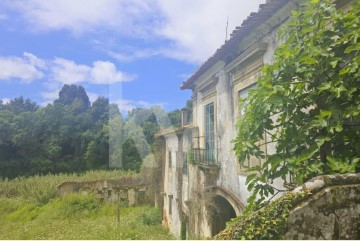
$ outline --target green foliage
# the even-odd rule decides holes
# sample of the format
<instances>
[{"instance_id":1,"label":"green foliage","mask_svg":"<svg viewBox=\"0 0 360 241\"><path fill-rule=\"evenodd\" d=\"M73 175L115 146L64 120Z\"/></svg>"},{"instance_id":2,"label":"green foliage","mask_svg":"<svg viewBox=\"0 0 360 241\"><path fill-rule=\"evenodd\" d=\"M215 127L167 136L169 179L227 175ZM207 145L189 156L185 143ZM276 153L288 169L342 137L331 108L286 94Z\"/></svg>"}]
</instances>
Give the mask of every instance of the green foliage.
<instances>
[{"instance_id":1,"label":"green foliage","mask_svg":"<svg viewBox=\"0 0 360 241\"><path fill-rule=\"evenodd\" d=\"M266 196L272 195L275 191L272 185L274 179L279 178L286 180L286 175L291 174L293 184L298 185L315 176L321 174L353 172L360 170L360 55L360 2L356 0L348 12L339 11L331 0L321 0L317 1L307 1L298 11L294 11L290 20L280 32L280 38L285 42L276 49L273 64L263 67L263 74L258 81L257 90L251 92L246 100L246 111L244 117L238 121L238 135L235 141L234 149L241 164L250 157L264 160L263 165L253 167L248 171L254 171L259 174L249 175L247 179L248 189L254 193L248 202L254 203L257 195L261 195L257 202L262 202ZM268 143L273 143L276 147L276 153L265 156L263 145L258 144L264 141Z\"/></svg>"},{"instance_id":2,"label":"green foliage","mask_svg":"<svg viewBox=\"0 0 360 241\"><path fill-rule=\"evenodd\" d=\"M75 218L84 216L88 216L95 213L100 210L101 206L100 200L95 197L96 196L90 195L73 194L71 195L67 195L65 198L61 199L57 199L53 201L53 202L49 204L57 209L56 210L57 216L60 216L66 218Z\"/></svg>"},{"instance_id":3,"label":"green foliage","mask_svg":"<svg viewBox=\"0 0 360 241\"><path fill-rule=\"evenodd\" d=\"M0 182L0 197L13 198L22 198L31 202L41 204L46 204L52 199L57 198L57 186L66 181L77 181L75 180L85 181L105 179L116 178L121 176L125 176L134 175L134 172L127 172L119 170L115 170L111 171L89 171L85 173L81 174L67 174L51 175L41 176L37 175L28 178L20 177L10 180L6 179Z\"/></svg>"},{"instance_id":4,"label":"green foliage","mask_svg":"<svg viewBox=\"0 0 360 241\"><path fill-rule=\"evenodd\" d=\"M6 104L0 103L0 178L14 178L20 176L30 176L38 174L83 172L87 170L94 170L116 168L121 168L128 170L139 171L144 157L154 151L155 135L160 129L160 122L164 128L170 126L169 119L166 112L159 107L133 109L124 120L116 104L110 104L108 99L104 97L98 97L91 106L85 90L82 86L70 85L64 85L59 94L59 98L41 109L36 103L22 97L16 98ZM124 166L120 166L122 160Z\"/></svg>"},{"instance_id":5,"label":"green foliage","mask_svg":"<svg viewBox=\"0 0 360 241\"><path fill-rule=\"evenodd\" d=\"M120 225L116 221L116 206L102 203L92 196L83 196L78 194L68 196L62 199L57 198L44 205L41 205L20 199L0 197L0 239L7 239L85 239L98 240L107 239L111 240L140 239L174 239L161 225L161 216L151 216L150 220L150 224L143 224L143 213L150 214L160 213L158 209L146 206L123 208L120 209Z\"/></svg>"},{"instance_id":6,"label":"green foliage","mask_svg":"<svg viewBox=\"0 0 360 241\"><path fill-rule=\"evenodd\" d=\"M289 214L289 210L295 205L298 199L309 194L303 192L298 194L290 193L285 194L284 196L260 208L259 207L255 210L248 210L236 218L232 220L227 224L227 228L216 236L215 239L222 239L260 240L265 239L265 240L278 239L283 239L287 226L287 219Z\"/></svg>"},{"instance_id":7,"label":"green foliage","mask_svg":"<svg viewBox=\"0 0 360 241\"><path fill-rule=\"evenodd\" d=\"M157 225L161 224L162 217L161 214L161 210L157 208L153 208L148 210L147 210L143 212L140 216L140 217L142 224L147 225Z\"/></svg>"},{"instance_id":8,"label":"green foliage","mask_svg":"<svg viewBox=\"0 0 360 241\"><path fill-rule=\"evenodd\" d=\"M142 159L133 140L132 139L128 139L123 145L122 160L123 169L126 170L131 170L139 172L141 167L142 161Z\"/></svg>"},{"instance_id":9,"label":"green foliage","mask_svg":"<svg viewBox=\"0 0 360 241\"><path fill-rule=\"evenodd\" d=\"M36 176L28 178L17 178L13 180L6 180L0 181L0 239L113 239L117 240L121 239L174 239L161 224L161 213L159 209L147 206L133 207L121 207L120 212L120 225L116 221L116 205L106 204L91 195L70 194L62 198L57 197L57 186L64 181L82 180L87 181L114 178L125 175L134 175L134 172L114 171L91 171L81 175L74 174L70 175L64 174L58 175Z\"/></svg>"}]
</instances>

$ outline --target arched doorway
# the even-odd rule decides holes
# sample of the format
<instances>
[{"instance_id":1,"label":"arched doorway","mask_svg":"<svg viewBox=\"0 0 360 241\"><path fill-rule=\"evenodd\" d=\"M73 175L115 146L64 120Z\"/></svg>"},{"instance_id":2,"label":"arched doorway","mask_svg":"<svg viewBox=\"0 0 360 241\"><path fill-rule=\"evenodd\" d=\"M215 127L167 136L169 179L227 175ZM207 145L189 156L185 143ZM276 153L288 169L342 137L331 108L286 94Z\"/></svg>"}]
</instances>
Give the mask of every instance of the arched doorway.
<instances>
[{"instance_id":1,"label":"arched doorway","mask_svg":"<svg viewBox=\"0 0 360 241\"><path fill-rule=\"evenodd\" d=\"M215 235L226 228L226 223L231 220L231 219L236 217L236 213L235 210L228 200L223 197L219 195L215 195L213 198L213 203L214 207L212 211L211 218L211 232L213 237Z\"/></svg>"}]
</instances>

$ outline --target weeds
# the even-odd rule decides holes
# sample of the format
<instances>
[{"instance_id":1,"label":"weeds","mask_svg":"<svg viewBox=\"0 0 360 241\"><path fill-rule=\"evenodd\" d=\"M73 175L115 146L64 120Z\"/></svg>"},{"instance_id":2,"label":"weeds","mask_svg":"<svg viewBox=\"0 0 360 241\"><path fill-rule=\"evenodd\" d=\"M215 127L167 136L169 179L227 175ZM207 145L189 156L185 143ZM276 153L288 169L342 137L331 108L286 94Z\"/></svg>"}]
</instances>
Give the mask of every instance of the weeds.
<instances>
[{"instance_id":1,"label":"weeds","mask_svg":"<svg viewBox=\"0 0 360 241\"><path fill-rule=\"evenodd\" d=\"M78 194L70 194L63 198L57 197L57 192L56 187L65 181L107 179L127 175L133 175L134 174L120 171L107 172L103 171L101 172L90 172L80 175L58 175L36 176L28 178L19 178L12 180L8 180L0 181L0 240L5 239L84 239L92 240L95 239L174 239L161 225L161 211L156 208L148 206L132 207L122 207L120 210L120 223L118 224L116 220L116 205L102 203L92 195L85 196Z\"/></svg>"}]
</instances>

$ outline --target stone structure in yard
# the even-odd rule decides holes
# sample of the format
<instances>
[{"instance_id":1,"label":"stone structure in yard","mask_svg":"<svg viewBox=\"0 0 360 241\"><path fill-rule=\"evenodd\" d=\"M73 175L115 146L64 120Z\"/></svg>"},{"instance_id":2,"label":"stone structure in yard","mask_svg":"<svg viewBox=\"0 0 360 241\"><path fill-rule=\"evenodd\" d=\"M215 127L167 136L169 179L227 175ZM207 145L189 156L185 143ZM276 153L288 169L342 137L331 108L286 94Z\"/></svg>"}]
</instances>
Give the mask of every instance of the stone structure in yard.
<instances>
[{"instance_id":1,"label":"stone structure in yard","mask_svg":"<svg viewBox=\"0 0 360 241\"><path fill-rule=\"evenodd\" d=\"M226 222L238 215L247 203L247 199L250 195L246 188L247 169L261 163L261 159L249 159L246 165L240 166L236 157L232 150L233 146L232 140L236 137L236 121L244 114L244 110L240 110L238 105L239 99L247 96L249 90L256 88L256 83L264 64L270 64L275 50L280 43L276 37L278 30L287 20L291 11L299 7L304 0L269 0L259 6L259 11L250 15L241 25L235 29L228 40L181 86L181 90L188 89L192 91L192 113L183 112L182 128L176 129L166 129L159 132L157 138L160 144L159 155L162 171L162 180L159 195L162 195L163 217L163 222L176 237L183 238L212 237L225 228ZM275 152L274 143L266 145L260 142L265 153L270 154ZM345 0L336 2L340 8L348 8L351 1ZM284 183L280 180L276 180L273 186L282 189ZM270 135L265 137L270 140Z\"/></svg>"},{"instance_id":2,"label":"stone structure in yard","mask_svg":"<svg viewBox=\"0 0 360 241\"><path fill-rule=\"evenodd\" d=\"M134 206L146 202L145 184L143 179L138 176L129 176L125 177L121 177L117 179L102 180L90 181L79 181L65 182L58 186L58 191L60 198L70 193L81 193L85 195L91 193L98 197L106 202L114 203L119 202L127 206Z\"/></svg>"}]
</instances>

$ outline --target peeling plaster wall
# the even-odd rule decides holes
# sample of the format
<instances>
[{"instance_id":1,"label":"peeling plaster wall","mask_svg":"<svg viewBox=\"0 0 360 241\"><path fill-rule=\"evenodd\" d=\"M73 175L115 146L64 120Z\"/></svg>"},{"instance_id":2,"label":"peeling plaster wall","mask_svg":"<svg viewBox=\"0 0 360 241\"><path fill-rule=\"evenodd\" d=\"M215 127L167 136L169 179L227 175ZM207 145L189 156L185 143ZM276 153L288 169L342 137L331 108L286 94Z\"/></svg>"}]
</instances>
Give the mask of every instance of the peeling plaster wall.
<instances>
[{"instance_id":1,"label":"peeling plaster wall","mask_svg":"<svg viewBox=\"0 0 360 241\"><path fill-rule=\"evenodd\" d=\"M169 227L171 233L178 237L180 236L180 216L179 212L182 211L178 209L177 200L179 200L178 194L177 189L178 191L177 171L178 162L176 153L179 147L179 143L178 138L176 134L172 134L165 137L166 143L167 148L166 149L165 169L164 188L164 196L163 217L164 225ZM171 155L171 166L169 166L169 155ZM171 200L171 204L169 203Z\"/></svg>"}]
</instances>

